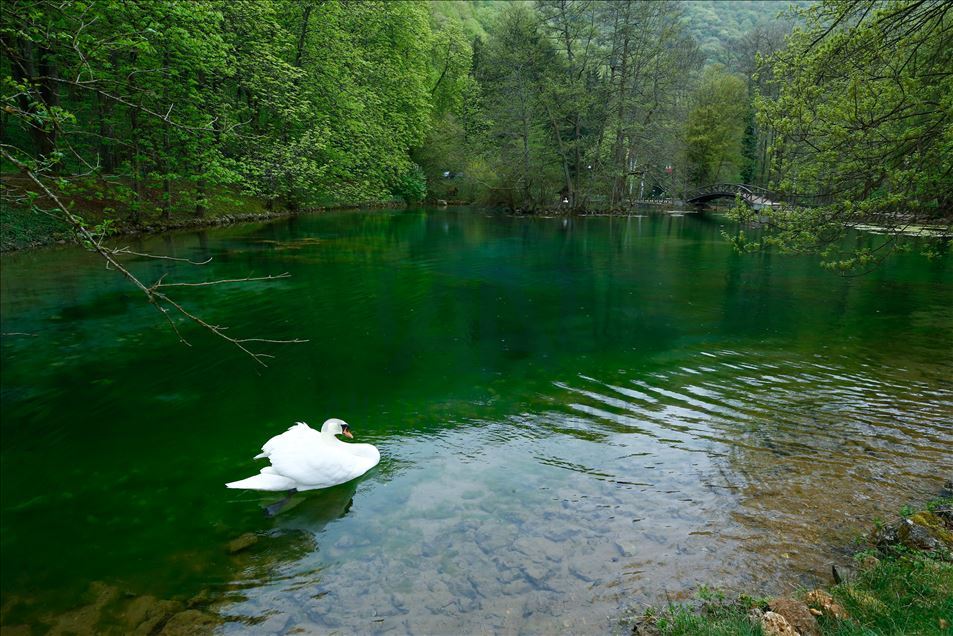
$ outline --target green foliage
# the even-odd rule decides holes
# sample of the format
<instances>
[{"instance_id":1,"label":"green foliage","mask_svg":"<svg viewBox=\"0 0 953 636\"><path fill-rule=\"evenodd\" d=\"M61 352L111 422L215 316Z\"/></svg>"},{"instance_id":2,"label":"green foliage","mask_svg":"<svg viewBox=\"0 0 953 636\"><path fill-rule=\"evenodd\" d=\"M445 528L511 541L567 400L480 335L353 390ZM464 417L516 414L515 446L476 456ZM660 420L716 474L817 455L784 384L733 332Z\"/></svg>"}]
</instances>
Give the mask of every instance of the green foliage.
<instances>
[{"instance_id":1,"label":"green foliage","mask_svg":"<svg viewBox=\"0 0 953 636\"><path fill-rule=\"evenodd\" d=\"M567 209L626 208L641 198L680 196L694 187L722 181L775 185L784 201L812 204L762 212L769 225L755 242L739 234L729 239L742 251L772 247L788 252L818 251L825 266L840 272L868 268L905 243L900 238L914 222L950 222L953 203L953 49L946 44L953 4L934 0L796 2L798 28L781 44L789 22L768 20L785 6L761 3L552 0L525 2L242 0L62 2L58 0L8 0L0 13L4 49L0 77L4 160L30 167L74 199L100 200L137 222L156 214L209 214L213 192L239 192L290 209L333 203L430 196L500 203L526 211L559 206ZM844 232L862 222L886 228L883 240L842 251ZM920 249L931 259L947 251L942 239ZM701 63L715 55L727 65Z\"/></svg>"},{"instance_id":2,"label":"green foliage","mask_svg":"<svg viewBox=\"0 0 953 636\"><path fill-rule=\"evenodd\" d=\"M779 15L792 7L807 7L811 0L789 0L783 3L776 0L690 0L684 3L688 30L697 41L706 63L728 64L734 56L733 45L761 25L776 21Z\"/></svg>"},{"instance_id":3,"label":"green foliage","mask_svg":"<svg viewBox=\"0 0 953 636\"><path fill-rule=\"evenodd\" d=\"M36 211L29 207L25 208L8 205L1 205L0 210L0 249L5 251L60 240L65 240L73 236L69 226L62 220Z\"/></svg>"},{"instance_id":4,"label":"green foliage","mask_svg":"<svg viewBox=\"0 0 953 636\"><path fill-rule=\"evenodd\" d=\"M78 173L100 175L111 187L109 198L123 201L132 216L188 210L204 214L210 188L234 187L292 209L333 200L354 202L388 197L412 169L411 150L421 145L431 125L431 113L458 110L469 64L469 44L458 23L432 29L427 5L415 2L327 2L288 0L158 0L141 4L112 0L89 3L42 0L12 0L3 4L0 29L6 49L2 64L3 145L8 153L46 175L58 174L75 188ZM434 52L450 50L450 55L438 59Z\"/></svg>"},{"instance_id":5,"label":"green foliage","mask_svg":"<svg viewBox=\"0 0 953 636\"><path fill-rule=\"evenodd\" d=\"M435 116L439 117L448 113L459 113L462 108L464 96L472 61L472 47L466 35L464 26L459 19L452 17L441 17L437 12L431 12L431 22L434 34L431 40L428 84L432 98Z\"/></svg>"},{"instance_id":6,"label":"green foliage","mask_svg":"<svg viewBox=\"0 0 953 636\"><path fill-rule=\"evenodd\" d=\"M508 3L512 0L471 0L467 1L451 0L430 0L431 11L438 20L443 19L450 20L460 24L468 40L481 39L485 41L488 37L487 29L502 6Z\"/></svg>"},{"instance_id":7,"label":"green foliage","mask_svg":"<svg viewBox=\"0 0 953 636\"><path fill-rule=\"evenodd\" d=\"M745 129L747 103L745 83L742 79L717 66L711 66L706 68L693 99L693 105L688 115L686 150L691 178L694 183L703 184L719 182L739 182L744 167L743 150L742 146Z\"/></svg>"},{"instance_id":8,"label":"green foliage","mask_svg":"<svg viewBox=\"0 0 953 636\"><path fill-rule=\"evenodd\" d=\"M394 188L393 193L401 198L408 204L420 202L426 197L427 191L427 183L426 176L422 168L415 163L407 171L400 176Z\"/></svg>"},{"instance_id":9,"label":"green foliage","mask_svg":"<svg viewBox=\"0 0 953 636\"><path fill-rule=\"evenodd\" d=\"M678 6L673 3L589 2L578 0L556 0L534 3L509 3L502 8L489 26L487 41L474 46L473 75L479 86L480 114L466 119L468 155L475 165L486 169L482 183L493 199L525 211L556 206L579 209L600 206L623 207L642 194L671 190L675 180L664 168L681 162L681 120L684 115L684 77L690 77L696 62L694 45L685 35ZM482 126L472 126L474 119L482 120Z\"/></svg>"},{"instance_id":10,"label":"green foliage","mask_svg":"<svg viewBox=\"0 0 953 636\"><path fill-rule=\"evenodd\" d=\"M909 226L925 221L950 225L953 214L953 91L953 47L949 47L949 32L953 25L953 5L942 1L894 0L890 2L827 0L799 12L804 24L789 36L786 48L770 59L778 97L758 99L761 122L778 132L775 147L778 190L796 200L796 195L817 195L818 207L782 211L772 216L773 241L790 251L814 251L823 253L826 265L834 269L854 269L872 266L901 242ZM843 253L838 243L850 226L874 222L884 231L885 240L874 250Z\"/></svg>"}]
</instances>

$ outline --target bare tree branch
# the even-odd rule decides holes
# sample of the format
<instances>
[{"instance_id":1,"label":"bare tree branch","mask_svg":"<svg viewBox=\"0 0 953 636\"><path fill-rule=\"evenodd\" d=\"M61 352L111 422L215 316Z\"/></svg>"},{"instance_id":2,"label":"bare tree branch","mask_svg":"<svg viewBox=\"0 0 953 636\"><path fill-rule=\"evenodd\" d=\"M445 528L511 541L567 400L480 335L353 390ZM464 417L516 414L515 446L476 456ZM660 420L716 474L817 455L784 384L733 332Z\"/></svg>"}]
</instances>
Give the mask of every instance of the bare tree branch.
<instances>
[{"instance_id":1,"label":"bare tree branch","mask_svg":"<svg viewBox=\"0 0 953 636\"><path fill-rule=\"evenodd\" d=\"M124 248L112 249L110 250L113 255L123 255L127 254L147 258L185 262L194 265L205 265L212 261L212 257L210 257L204 261L193 261L189 259L177 257L173 257L162 255L158 255L133 251L128 247L122 247Z\"/></svg>"},{"instance_id":2,"label":"bare tree branch","mask_svg":"<svg viewBox=\"0 0 953 636\"><path fill-rule=\"evenodd\" d=\"M172 307L180 314L197 325L232 344L248 355L258 364L267 367L263 359L274 357L268 354L252 351L244 343L255 342L283 344L308 342L301 339L277 339L251 338L241 339L233 338L224 333L225 327L213 325L187 310L180 304L162 292L157 291L158 287L202 285L199 283L187 283L183 284L163 283L164 275L153 286L148 286L122 264L116 257L123 254L132 254L146 257L188 262L192 264L202 264L185 259L145 254L134 252L125 248L114 250L102 245L102 237L93 234L81 219L71 212L55 193L34 172L29 166L15 157L4 146L0 145L0 154L26 174L54 204L61 214L46 213L66 221L91 250L97 252L106 262L108 266L118 271L146 296L148 300L170 324L181 343L191 346L183 337L164 303ZM266 280L286 278L291 274L285 273L275 276L257 277L251 280ZM242 281L236 280L211 281L207 285L237 282Z\"/></svg>"},{"instance_id":3,"label":"bare tree branch","mask_svg":"<svg viewBox=\"0 0 953 636\"><path fill-rule=\"evenodd\" d=\"M228 279L213 281L209 281L189 283L185 282L175 283L164 283L160 280L151 287L154 289L169 287L195 287L257 281L283 279L282 278L290 278L291 274L286 272L278 275L270 275L258 277L249 277L237 279Z\"/></svg>"}]
</instances>

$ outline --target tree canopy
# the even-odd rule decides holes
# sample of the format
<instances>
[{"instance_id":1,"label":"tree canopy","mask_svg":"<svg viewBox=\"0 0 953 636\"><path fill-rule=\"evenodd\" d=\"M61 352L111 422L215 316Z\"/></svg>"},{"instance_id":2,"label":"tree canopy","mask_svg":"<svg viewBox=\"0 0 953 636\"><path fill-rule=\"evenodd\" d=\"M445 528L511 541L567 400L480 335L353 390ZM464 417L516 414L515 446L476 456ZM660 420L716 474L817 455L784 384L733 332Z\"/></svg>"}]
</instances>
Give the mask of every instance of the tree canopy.
<instances>
[{"instance_id":1,"label":"tree canopy","mask_svg":"<svg viewBox=\"0 0 953 636\"><path fill-rule=\"evenodd\" d=\"M455 35L456 24L441 30L424 4L409 2L371 2L352 3L285 0L158 0L154 2L11 0L2 7L4 148L14 156L64 175L82 173L117 178L115 191L127 187L125 201L138 209L154 204L165 212L188 201L201 211L201 200L209 186L234 186L291 208L326 201L358 201L384 198L400 192L419 171L410 160L410 150L422 144L432 114L458 99L461 60L442 82L433 78L445 61L432 53Z\"/></svg>"},{"instance_id":2,"label":"tree canopy","mask_svg":"<svg viewBox=\"0 0 953 636\"><path fill-rule=\"evenodd\" d=\"M766 241L789 250L822 250L839 243L847 229L873 220L898 235L915 223L951 217L951 4L940 0L830 0L787 3L555 0L449 2L308 0L157 0L143 4L114 0L7 0L0 10L4 171L14 167L55 179L60 192L88 192L134 222L157 215L204 214L210 197L239 192L288 210L348 202L439 199L501 204L524 212L559 207L566 210L625 209L646 198L683 199L696 187L723 180L769 188L788 200L813 204L773 212ZM4 195L29 205L32 194L5 178ZM831 260L849 267L876 257L831 255Z\"/></svg>"},{"instance_id":3,"label":"tree canopy","mask_svg":"<svg viewBox=\"0 0 953 636\"><path fill-rule=\"evenodd\" d=\"M777 189L793 195L818 195L821 205L773 214L770 240L788 250L824 250L832 266L848 268L872 264L898 244L899 239L925 221L950 220L953 207L953 45L953 6L948 2L924 0L896 0L888 2L829 0L797 12L803 22L787 39L786 46L769 58L777 97L763 96L757 102L760 120L776 132ZM875 249L865 248L847 254L838 249L845 231L862 223L876 223L888 238Z\"/></svg>"}]
</instances>

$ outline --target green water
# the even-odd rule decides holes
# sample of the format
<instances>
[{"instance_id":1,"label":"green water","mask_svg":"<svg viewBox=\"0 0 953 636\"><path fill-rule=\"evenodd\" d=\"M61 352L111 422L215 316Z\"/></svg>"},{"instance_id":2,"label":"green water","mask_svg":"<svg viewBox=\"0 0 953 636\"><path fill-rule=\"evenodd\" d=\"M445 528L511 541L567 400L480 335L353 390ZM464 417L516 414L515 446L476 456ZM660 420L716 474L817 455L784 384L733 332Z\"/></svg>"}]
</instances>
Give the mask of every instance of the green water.
<instances>
[{"instance_id":1,"label":"green water","mask_svg":"<svg viewBox=\"0 0 953 636\"><path fill-rule=\"evenodd\" d=\"M337 213L147 239L133 249L212 262L204 266L131 258L132 269L149 280L190 281L290 272L291 279L177 292L187 306L238 336L309 339L306 344L265 346L276 356L265 369L201 331L184 325L185 347L123 280L80 249L68 247L5 255L2 262L2 331L36 334L2 339L2 585L7 623L50 624L48 615L82 604L91 582L101 581L133 594L182 599L202 593L215 598L225 633L258 633L263 616L274 631L360 632L607 631L627 608L707 584L780 588L826 578L830 563L858 529L909 501L933 496L953 470L953 266L911 254L897 257L869 276L844 279L821 270L813 258L733 254L719 236L723 218L692 215L617 218L523 219L472 210ZM226 490L223 483L256 473L255 455L264 441L301 419L316 426L332 415L349 421L358 440L379 446L382 463L359 482L296 499L274 519L261 513L276 497ZM225 544L248 531L260 537L253 549L231 556Z\"/></svg>"}]
</instances>

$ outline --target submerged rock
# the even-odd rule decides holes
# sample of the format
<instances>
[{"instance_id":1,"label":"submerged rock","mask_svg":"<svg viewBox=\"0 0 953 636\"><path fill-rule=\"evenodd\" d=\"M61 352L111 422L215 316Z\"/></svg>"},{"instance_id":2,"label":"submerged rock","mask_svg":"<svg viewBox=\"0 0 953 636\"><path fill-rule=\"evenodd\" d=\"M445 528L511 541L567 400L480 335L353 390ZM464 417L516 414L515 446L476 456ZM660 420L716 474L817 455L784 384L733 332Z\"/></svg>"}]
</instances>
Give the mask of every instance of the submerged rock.
<instances>
[{"instance_id":1,"label":"submerged rock","mask_svg":"<svg viewBox=\"0 0 953 636\"><path fill-rule=\"evenodd\" d=\"M125 625L125 633L132 633L147 636L156 632L175 614L183 609L180 603L168 600L160 600L153 596L147 595L137 597L129 602L122 614L122 618Z\"/></svg>"},{"instance_id":2,"label":"submerged rock","mask_svg":"<svg viewBox=\"0 0 953 636\"><path fill-rule=\"evenodd\" d=\"M141 636L199 634L209 633L221 623L221 618L206 611L185 610L185 604L177 600L162 599L151 595L138 595L128 592L122 592L119 587L101 582L92 582L85 596L87 604L56 614L48 613L38 617L38 623L28 627L26 633L43 633L52 635L75 636L106 634L125 634ZM7 624L2 626L3 636L7 634L10 628ZM40 624L47 626L41 629Z\"/></svg>"},{"instance_id":3,"label":"submerged rock","mask_svg":"<svg viewBox=\"0 0 953 636\"><path fill-rule=\"evenodd\" d=\"M236 554L256 544L259 539L255 533L247 532L232 540L228 543L227 547L229 554Z\"/></svg>"},{"instance_id":4,"label":"submerged rock","mask_svg":"<svg viewBox=\"0 0 953 636\"><path fill-rule=\"evenodd\" d=\"M787 598L777 598L770 601L769 605L771 612L781 615L801 636L820 636L820 630L815 617L810 611L806 604L798 600Z\"/></svg>"},{"instance_id":5,"label":"submerged rock","mask_svg":"<svg viewBox=\"0 0 953 636\"><path fill-rule=\"evenodd\" d=\"M84 634L94 634L99 632L99 625L105 606L116 600L120 594L118 588L99 582L92 582L90 586L90 595L93 599L90 604L44 619L50 626L49 635Z\"/></svg>"},{"instance_id":6,"label":"submerged rock","mask_svg":"<svg viewBox=\"0 0 953 636\"><path fill-rule=\"evenodd\" d=\"M210 633L221 623L221 619L217 616L193 609L189 609L178 613L171 617L159 633L159 636L188 636L196 634L203 634Z\"/></svg>"},{"instance_id":7,"label":"submerged rock","mask_svg":"<svg viewBox=\"0 0 953 636\"><path fill-rule=\"evenodd\" d=\"M280 634L284 632L291 618L286 614L273 614L256 626L255 630L259 633L266 634Z\"/></svg>"}]
</instances>

